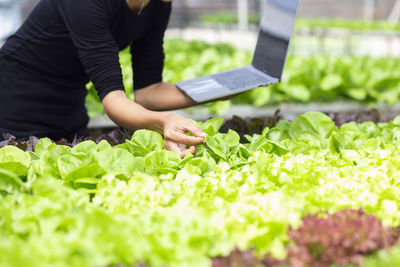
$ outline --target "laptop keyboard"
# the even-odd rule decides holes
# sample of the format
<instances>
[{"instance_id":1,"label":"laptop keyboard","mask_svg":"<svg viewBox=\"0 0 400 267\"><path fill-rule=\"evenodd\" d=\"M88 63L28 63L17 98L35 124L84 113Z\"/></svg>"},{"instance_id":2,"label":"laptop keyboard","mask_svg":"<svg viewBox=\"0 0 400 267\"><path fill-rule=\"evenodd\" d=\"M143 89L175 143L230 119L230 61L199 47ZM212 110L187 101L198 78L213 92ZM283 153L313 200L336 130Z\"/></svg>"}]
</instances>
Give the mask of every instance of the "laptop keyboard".
<instances>
[{"instance_id":1,"label":"laptop keyboard","mask_svg":"<svg viewBox=\"0 0 400 267\"><path fill-rule=\"evenodd\" d=\"M267 77L252 71L246 68L233 69L235 70L210 75L213 79L227 88L232 91L235 90L242 89L247 87L258 86L261 84L267 83L269 80Z\"/></svg>"}]
</instances>

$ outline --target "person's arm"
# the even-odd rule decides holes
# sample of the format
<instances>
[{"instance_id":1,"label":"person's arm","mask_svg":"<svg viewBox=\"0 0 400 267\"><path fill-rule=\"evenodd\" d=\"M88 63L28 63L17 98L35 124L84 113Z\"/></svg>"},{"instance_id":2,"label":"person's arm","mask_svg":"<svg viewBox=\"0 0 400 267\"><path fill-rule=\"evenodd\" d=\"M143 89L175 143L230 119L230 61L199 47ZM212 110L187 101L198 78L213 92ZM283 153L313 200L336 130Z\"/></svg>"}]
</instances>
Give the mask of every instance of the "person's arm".
<instances>
[{"instance_id":1,"label":"person's arm","mask_svg":"<svg viewBox=\"0 0 400 267\"><path fill-rule=\"evenodd\" d=\"M191 105L190 99L185 97L175 86L163 82L162 76L165 58L163 45L164 43L164 34L167 27L171 11L171 5L170 1L159 1L154 15L154 21L149 30L139 39L131 44L132 65L134 77L134 85L135 101L147 108L154 110L167 110L174 109ZM168 101L164 101L164 98L168 98Z\"/></svg>"},{"instance_id":2,"label":"person's arm","mask_svg":"<svg viewBox=\"0 0 400 267\"><path fill-rule=\"evenodd\" d=\"M118 8L116 1L98 0L58 0L56 3L59 12L68 31L68 33L75 47L85 71L94 85L101 101L109 92L116 90L124 90L124 87L119 59L119 48L110 31L110 26L113 20L114 14Z\"/></svg>"},{"instance_id":3,"label":"person's arm","mask_svg":"<svg viewBox=\"0 0 400 267\"><path fill-rule=\"evenodd\" d=\"M124 92L121 90L111 92L105 96L102 102L105 110L110 119L120 126L130 129L147 129L156 131L164 135L166 148L177 153L182 157L189 153L195 154L196 150L194 146L204 143L204 137L205 135L201 128L194 124L189 120L182 117L176 114L151 111L132 101L127 98ZM191 132L195 137L186 135L187 132ZM185 144L190 147L186 149Z\"/></svg>"},{"instance_id":4,"label":"person's arm","mask_svg":"<svg viewBox=\"0 0 400 267\"><path fill-rule=\"evenodd\" d=\"M183 92L174 85L169 83L161 82L149 86L143 89L135 91L135 102L150 110L159 111L172 110L189 107L197 104Z\"/></svg>"},{"instance_id":5,"label":"person's arm","mask_svg":"<svg viewBox=\"0 0 400 267\"><path fill-rule=\"evenodd\" d=\"M125 95L120 66L119 61L119 52L118 47L109 30L109 25L113 17L113 9L116 5L114 1L100 0L60 0L57 2L59 11L64 21L73 42L76 48L83 66L86 72L90 77L98 93L107 114L117 125L131 129L139 129L143 128L158 131L164 135L166 148L176 152L183 156L188 153L195 153L195 145L203 143L202 133L201 129L190 121L174 114L164 114L150 111L131 101ZM190 132L199 137L189 137L185 133ZM185 145L189 145L190 149L185 149Z\"/></svg>"},{"instance_id":6,"label":"person's arm","mask_svg":"<svg viewBox=\"0 0 400 267\"><path fill-rule=\"evenodd\" d=\"M173 84L165 83L166 82L161 82L149 86L140 90L135 91L135 102L150 110L159 111L165 111L189 107L197 105L211 103L217 101L225 101L230 100L235 97L241 94L241 93L212 100L204 102L198 103L193 100L187 95Z\"/></svg>"}]
</instances>

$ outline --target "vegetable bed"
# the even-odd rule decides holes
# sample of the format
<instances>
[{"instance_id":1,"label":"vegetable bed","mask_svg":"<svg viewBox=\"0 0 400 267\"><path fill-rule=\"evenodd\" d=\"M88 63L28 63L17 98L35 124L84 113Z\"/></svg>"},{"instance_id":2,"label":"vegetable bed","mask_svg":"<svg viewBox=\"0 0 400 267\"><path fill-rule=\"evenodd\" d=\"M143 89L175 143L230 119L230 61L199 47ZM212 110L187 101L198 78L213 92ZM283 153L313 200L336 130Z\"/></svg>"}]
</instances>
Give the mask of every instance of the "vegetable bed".
<instances>
[{"instance_id":1,"label":"vegetable bed","mask_svg":"<svg viewBox=\"0 0 400 267\"><path fill-rule=\"evenodd\" d=\"M324 114L312 112L302 115L292 122L277 119L259 134L242 135L230 129L225 133L218 132L224 121L217 118L199 124L207 134L206 143L198 148L196 157L190 156L182 159L176 154L163 149L163 139L158 133L144 130L136 131L131 138L113 147L106 140L76 142L73 147L52 143L49 139L33 140L24 147L28 152L11 145L0 148L0 266L7 266L262 266L322 266L355 264L361 266L396 266L400 261L398 241L400 220L400 152L400 116L388 122L345 123L339 129L333 120Z\"/></svg>"}]
</instances>

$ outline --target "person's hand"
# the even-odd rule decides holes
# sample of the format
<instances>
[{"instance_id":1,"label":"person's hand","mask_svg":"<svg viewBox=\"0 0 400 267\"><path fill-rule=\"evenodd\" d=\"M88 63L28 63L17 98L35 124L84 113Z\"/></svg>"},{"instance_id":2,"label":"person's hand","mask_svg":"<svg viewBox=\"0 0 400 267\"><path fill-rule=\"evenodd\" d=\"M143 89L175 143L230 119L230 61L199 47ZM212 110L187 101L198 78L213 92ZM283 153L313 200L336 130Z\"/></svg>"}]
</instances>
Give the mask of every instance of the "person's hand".
<instances>
[{"instance_id":1,"label":"person's hand","mask_svg":"<svg viewBox=\"0 0 400 267\"><path fill-rule=\"evenodd\" d=\"M163 120L163 133L165 141L164 145L167 149L177 153L183 158L185 155L190 153L194 155L196 152L196 146L205 143L204 138L206 135L199 126L196 125L189 120L184 118L179 115L171 113L167 113ZM189 132L195 136L189 136L185 134Z\"/></svg>"}]
</instances>

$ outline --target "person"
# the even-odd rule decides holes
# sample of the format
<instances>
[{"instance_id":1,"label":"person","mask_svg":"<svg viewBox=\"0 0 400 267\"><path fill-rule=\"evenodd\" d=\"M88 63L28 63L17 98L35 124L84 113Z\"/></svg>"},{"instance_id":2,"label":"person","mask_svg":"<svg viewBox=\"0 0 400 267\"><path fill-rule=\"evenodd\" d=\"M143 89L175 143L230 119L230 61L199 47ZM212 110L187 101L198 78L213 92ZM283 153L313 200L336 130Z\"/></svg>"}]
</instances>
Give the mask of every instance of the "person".
<instances>
[{"instance_id":1,"label":"person","mask_svg":"<svg viewBox=\"0 0 400 267\"><path fill-rule=\"evenodd\" d=\"M86 83L92 81L97 91L106 113L117 125L130 129L151 129L164 135L166 149L177 152L182 157L189 153L195 154L195 146L203 143L205 134L200 128L189 120L173 113L159 112L192 106L196 103L174 85L162 81L162 73L164 61L163 40L171 12L171 0L41 0L15 34L8 39L0 51L0 133L9 133L19 138L25 138L29 136L49 137L55 140L62 138L72 138L76 135L83 136L88 134L87 125L89 119L85 107ZM129 46L131 50L134 76L135 102L131 101L125 95L119 59L119 51Z\"/></svg>"}]
</instances>

